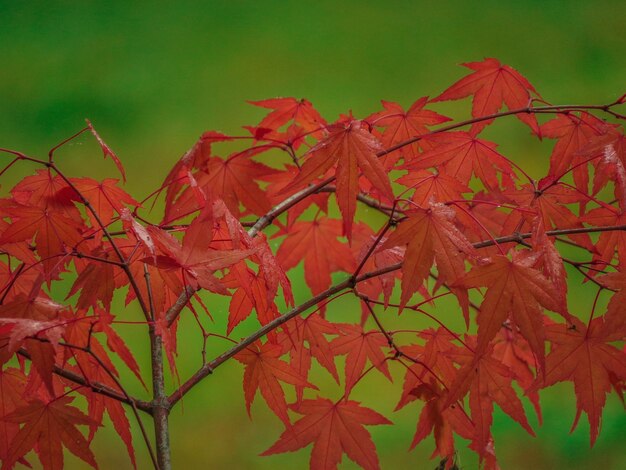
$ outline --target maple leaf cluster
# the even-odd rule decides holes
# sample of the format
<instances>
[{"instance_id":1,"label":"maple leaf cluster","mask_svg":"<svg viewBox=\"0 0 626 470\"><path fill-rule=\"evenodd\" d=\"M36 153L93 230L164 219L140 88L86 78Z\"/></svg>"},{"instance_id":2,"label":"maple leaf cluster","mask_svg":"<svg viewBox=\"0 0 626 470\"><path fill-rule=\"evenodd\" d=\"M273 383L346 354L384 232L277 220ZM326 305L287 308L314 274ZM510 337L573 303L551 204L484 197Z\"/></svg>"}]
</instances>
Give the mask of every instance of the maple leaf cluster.
<instances>
[{"instance_id":1,"label":"maple leaf cluster","mask_svg":"<svg viewBox=\"0 0 626 470\"><path fill-rule=\"evenodd\" d=\"M0 199L0 458L3 470L38 459L45 470L62 468L64 448L91 466L98 467L90 445L106 413L136 466L131 420L139 426L156 468L169 469L163 445L154 453L141 419L155 418L156 442L163 444L163 419L184 395L231 358L243 365L243 398L249 415L258 394L286 429L262 455L295 451L311 445L311 469L336 469L345 455L366 470L381 468L368 425L392 425L388 417L352 398L374 374L381 373L390 383L402 377L396 412L415 403L416 430L408 449L434 434L434 454L445 468L453 466L459 436L487 468L497 468L496 440L491 431L495 403L527 432L535 435L522 401L530 401L541 424L540 390L560 382L572 382L576 400L574 428L583 412L588 416L591 446L599 436L603 407L612 388L621 398L626 378L626 278L620 267L626 260L626 142L617 109L624 97L606 105L561 106L548 104L522 74L493 58L465 64L472 72L432 99L420 97L406 110L396 102L382 101L383 109L359 119L348 113L329 123L306 99L280 98L250 102L269 111L256 126L246 126L242 136L206 131L145 200L137 201L113 178L68 177L58 166L55 146L46 160L2 148L7 160L1 175L18 163L39 165ZM515 115L534 137L554 142L543 174L531 176L486 137L498 119ZM178 354L189 353L191 333L185 331L185 348L179 348L179 321L190 316L204 344L201 367L189 379L178 376ZM141 367L116 325L133 323L150 345L152 368ZM470 120L456 121L431 109L438 102L472 97ZM288 272L301 265L311 296L302 301L293 295ZM588 309L568 305L568 287L582 285L596 296ZM89 122L83 132L90 133L126 180L122 163ZM206 342L229 339L234 345L212 360L206 359ZM228 298L228 315L212 323L212 296ZM328 305L344 294L353 295L353 311L337 314ZM327 374L342 390L334 394L313 381L319 373ZM131 375L146 390L145 399L128 394L126 381ZM176 387L168 395L162 375L165 356ZM458 306L458 320L449 315L451 297ZM414 329L392 327L408 317ZM255 332L241 339L245 327Z\"/></svg>"}]
</instances>

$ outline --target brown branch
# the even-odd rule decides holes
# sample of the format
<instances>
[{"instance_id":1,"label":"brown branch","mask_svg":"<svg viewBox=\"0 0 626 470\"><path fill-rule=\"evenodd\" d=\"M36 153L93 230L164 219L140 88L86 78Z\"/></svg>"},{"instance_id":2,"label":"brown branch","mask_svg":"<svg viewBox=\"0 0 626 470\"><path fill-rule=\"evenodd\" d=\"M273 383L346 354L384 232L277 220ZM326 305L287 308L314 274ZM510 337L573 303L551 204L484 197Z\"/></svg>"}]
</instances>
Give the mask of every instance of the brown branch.
<instances>
[{"instance_id":1,"label":"brown branch","mask_svg":"<svg viewBox=\"0 0 626 470\"><path fill-rule=\"evenodd\" d=\"M360 192L357 195L357 200L362 203L371 208L379 211L388 216L391 214L394 208L383 204L377 200L364 194ZM320 188L318 192L336 193L336 186L325 186L327 187ZM402 212L397 207L394 212Z\"/></svg>"},{"instance_id":2,"label":"brown branch","mask_svg":"<svg viewBox=\"0 0 626 470\"><path fill-rule=\"evenodd\" d=\"M478 118L474 118L441 127L430 132L413 137L377 153L378 158L384 156L427 137L466 126L485 121L518 114L549 113L563 113L578 110L597 110L609 112L612 107L622 104L621 98L613 102L605 105L554 105L535 107L530 106L513 110L496 113ZM324 191L331 191L331 189L324 189L335 180L335 177L330 177L318 183L310 186L288 197L258 219L248 231L249 236L254 237L272 223L275 219L300 202L313 194ZM188 286L179 296L175 303L166 314L169 326L176 319L191 297ZM384 210L384 206L374 207L379 203L368 199L361 201L375 208ZM517 241L518 237L508 241Z\"/></svg>"},{"instance_id":3,"label":"brown branch","mask_svg":"<svg viewBox=\"0 0 626 470\"><path fill-rule=\"evenodd\" d=\"M94 392L108 397L129 405L134 404L137 409L152 415L152 406L150 403L124 395L112 388L99 382L91 381L80 375L55 365L53 368L53 373L70 381L76 384L89 388ZM26 351L22 349L18 350L18 354L27 359L32 360L31 355Z\"/></svg>"},{"instance_id":4,"label":"brown branch","mask_svg":"<svg viewBox=\"0 0 626 470\"><path fill-rule=\"evenodd\" d=\"M344 280L271 321L208 363L204 365L173 393L169 397L170 407L177 403L184 395L203 379L212 373L219 366L252 344L291 319L303 313L320 302L346 289L352 289L358 284L369 279L398 270L403 266L401 262L357 276L351 276ZM614 225L616 226L592 227L568 229L558 229L545 232L547 236L557 236L578 233L589 233L609 231L626 230L626 225ZM482 241L472 244L478 249L510 242L520 242L531 237L532 233L518 233L511 235Z\"/></svg>"},{"instance_id":5,"label":"brown branch","mask_svg":"<svg viewBox=\"0 0 626 470\"><path fill-rule=\"evenodd\" d=\"M156 326L154 322L156 314L154 306L149 269L144 262L144 274L148 297L150 310L149 316L152 321L149 324L149 330L153 391L153 398L152 402L155 438L157 450L157 461L153 461L154 465L157 470L171 470L171 449L169 437L169 428L168 424L169 412L169 404L165 390L165 382L163 368L163 343L161 335L156 330Z\"/></svg>"},{"instance_id":6,"label":"brown branch","mask_svg":"<svg viewBox=\"0 0 626 470\"><path fill-rule=\"evenodd\" d=\"M377 153L376 157L382 157L402 148L417 142L427 137L481 122L513 115L522 114L549 113L564 113L569 111L584 110L597 110L609 112L612 107L622 104L619 99L613 102L605 105L555 105L535 107L530 106L492 114L485 116L462 121L438 128L432 131L408 139ZM310 195L320 191L323 188L334 181L336 177L331 177L316 184L308 187L300 191L289 197L274 207L266 214L259 218L249 233L252 236L266 227L277 217Z\"/></svg>"},{"instance_id":7,"label":"brown branch","mask_svg":"<svg viewBox=\"0 0 626 470\"><path fill-rule=\"evenodd\" d=\"M171 326L197 290L190 286L186 286L182 294L178 298L175 302L168 310L165 315L165 319L168 327Z\"/></svg>"},{"instance_id":8,"label":"brown branch","mask_svg":"<svg viewBox=\"0 0 626 470\"><path fill-rule=\"evenodd\" d=\"M256 332L246 338L218 357L203 366L175 392L168 398L170 407L179 401L190 389L204 378L212 373L214 369L259 339L280 326L284 323L309 309L325 299L354 285L355 281L352 276L318 295L311 298L307 301L275 319L261 328Z\"/></svg>"}]
</instances>

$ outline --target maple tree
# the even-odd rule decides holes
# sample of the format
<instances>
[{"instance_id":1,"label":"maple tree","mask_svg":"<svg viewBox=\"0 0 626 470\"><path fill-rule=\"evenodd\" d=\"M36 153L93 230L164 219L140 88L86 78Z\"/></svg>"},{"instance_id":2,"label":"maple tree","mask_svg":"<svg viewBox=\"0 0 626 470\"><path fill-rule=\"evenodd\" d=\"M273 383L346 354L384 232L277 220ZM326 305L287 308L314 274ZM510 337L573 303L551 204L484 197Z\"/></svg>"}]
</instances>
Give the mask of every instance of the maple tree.
<instances>
[{"instance_id":1,"label":"maple tree","mask_svg":"<svg viewBox=\"0 0 626 470\"><path fill-rule=\"evenodd\" d=\"M123 163L90 124L40 158L5 148L2 175L18 164L35 164L35 173L22 178L0 201L0 456L3 470L38 459L44 469L62 469L64 448L94 468L97 461L89 446L107 413L136 468L130 421L136 422L155 469L171 469L168 416L185 395L232 358L242 365L243 399L249 415L256 396L281 420L285 430L262 455L295 451L311 445L311 469L336 469L344 455L365 469L381 468L368 426L392 424L390 418L351 397L375 373L390 380L404 375L396 411L418 401L415 436L406 438L411 449L432 433L440 467L453 467L459 435L487 468L497 468L496 441L491 431L494 403L530 434L535 434L522 404L529 399L541 422L540 391L558 382L571 381L576 398L575 427L583 411L589 419L591 446L599 436L603 408L611 388L621 397L626 382L626 278L621 269L626 257L626 145L619 111L626 95L602 105L552 105L516 70L493 59L464 64L473 71L433 99L421 97L406 110L399 104L382 100L383 109L359 120L348 113L329 124L307 99L279 98L250 103L271 111L239 136L206 131L148 198L140 201L127 193L116 178L68 177L57 158L58 148L84 132L91 133L125 181ZM554 141L544 174L532 175L498 150L485 131L506 116L516 116L537 138ZM201 366L189 377L180 377L177 367L181 316L193 317L204 344ZM123 323L136 323L150 347L150 370L143 370L116 327ZM458 122L431 109L437 102L472 97L471 118ZM589 312L568 309L568 287L583 284L597 293ZM215 296L229 297L226 331L207 323ZM310 298L295 299L287 272L302 264ZM334 396L312 380L313 359L344 391ZM232 346L213 359L206 359L206 342L213 339L230 341ZM146 389L145 396L131 396L120 367L126 368ZM354 310L337 316L328 305L347 294L354 298ZM399 317L415 321L414 329L394 327ZM240 324L257 325L253 333L241 339ZM461 325L450 313L449 296L454 297ZM151 439L143 421L153 419L155 436Z\"/></svg>"}]
</instances>

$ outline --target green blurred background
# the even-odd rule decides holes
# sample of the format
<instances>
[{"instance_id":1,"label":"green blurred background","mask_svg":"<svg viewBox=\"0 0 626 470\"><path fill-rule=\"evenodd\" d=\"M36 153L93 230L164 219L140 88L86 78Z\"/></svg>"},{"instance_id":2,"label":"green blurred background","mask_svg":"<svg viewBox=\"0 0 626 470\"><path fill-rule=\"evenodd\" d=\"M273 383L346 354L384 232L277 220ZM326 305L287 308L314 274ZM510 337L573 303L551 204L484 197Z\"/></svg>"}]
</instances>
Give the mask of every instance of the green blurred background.
<instances>
[{"instance_id":1,"label":"green blurred background","mask_svg":"<svg viewBox=\"0 0 626 470\"><path fill-rule=\"evenodd\" d=\"M202 131L211 129L234 133L242 125L256 123L264 113L244 102L278 96L308 97L329 121L351 108L359 118L379 109L379 99L394 100L407 106L422 95L434 96L466 73L457 64L493 56L521 71L547 100L556 103L605 103L625 92L626 71L625 1L491 1L473 2L361 1L256 1L98 2L85 0L46 2L0 1L0 145L38 156L82 127L87 117L123 160L128 173L127 190L140 199L158 186L173 163L189 148ZM242 367L231 362L194 390L171 417L174 468L263 469L306 467L310 450L266 458L256 457L279 437L282 425L261 406L254 406L252 423L246 415L241 387ZM505 469L624 468L623 442L626 431L623 409L614 395L608 397L601 435L593 451L589 449L586 417L573 434L567 434L575 413L572 386L561 384L543 393L544 423L533 439L501 412L496 410L494 432L500 462ZM418 406L393 413L401 376L395 386L374 378L354 396L394 420L395 426L369 427L376 441L383 468L433 468L436 462L427 460L434 445L431 439L407 454L418 414ZM504 151L521 161L539 178L549 149L530 140L527 129L511 119L492 132ZM87 135L64 149L58 160L70 175L116 176L110 162L106 162ZM93 447L102 468L127 468L130 464L110 424L98 434ZM182 379L198 367L197 339L180 336ZM145 360L147 347L136 327L122 331L137 354ZM437 109L458 116L468 115L468 102L445 104ZM221 333L227 306L222 301L210 305ZM467 469L477 468L477 460L460 444L460 464ZM148 460L138 436L134 434L140 468L147 468ZM590 301L582 290L572 301L586 313ZM20 172L15 170L3 177L2 186L5 191ZM82 468L82 463L68 455L66 468ZM301 283L296 283L300 300L309 293ZM255 327L251 323L235 331L242 336ZM210 351L219 352L228 345L211 343ZM358 308L346 300L336 310ZM344 457L345 468L355 467ZM315 370L325 382L328 375ZM346 315L330 318L346 321Z\"/></svg>"}]
</instances>

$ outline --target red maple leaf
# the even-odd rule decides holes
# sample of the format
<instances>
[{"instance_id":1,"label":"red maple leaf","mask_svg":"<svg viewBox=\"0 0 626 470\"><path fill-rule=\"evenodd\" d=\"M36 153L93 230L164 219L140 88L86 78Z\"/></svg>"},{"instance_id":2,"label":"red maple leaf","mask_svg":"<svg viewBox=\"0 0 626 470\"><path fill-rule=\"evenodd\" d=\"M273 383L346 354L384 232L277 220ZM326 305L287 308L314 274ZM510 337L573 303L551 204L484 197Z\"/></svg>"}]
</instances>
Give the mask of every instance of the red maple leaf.
<instances>
[{"instance_id":1,"label":"red maple leaf","mask_svg":"<svg viewBox=\"0 0 626 470\"><path fill-rule=\"evenodd\" d=\"M50 211L46 208L31 206L14 205L6 210L6 214L12 219L12 224L0 235L0 244L16 242L34 239L37 253L41 259L45 272L52 278L66 263L65 254L82 241L81 231L82 225L82 220L71 219L59 211Z\"/></svg>"},{"instance_id":2,"label":"red maple leaf","mask_svg":"<svg viewBox=\"0 0 626 470\"><path fill-rule=\"evenodd\" d=\"M89 417L93 420L89 427L88 443L92 441L103 420L104 414L107 411L116 432L122 440L126 448L133 467L136 468L135 455L132 442L131 426L122 403L117 400L98 393L88 387L81 387L76 391L84 396L87 402L87 410ZM103 384L114 390L119 388L108 372L118 375L112 364L106 364L108 371L98 362L91 355L77 351L73 357L78 366L72 368L75 373L85 376L90 382ZM96 346L98 358L106 363L109 362L96 338L91 338L91 346Z\"/></svg>"},{"instance_id":3,"label":"red maple leaf","mask_svg":"<svg viewBox=\"0 0 626 470\"><path fill-rule=\"evenodd\" d=\"M361 281L358 287L359 292L372 299L377 299L382 295L386 306L388 306L395 284L397 278L401 275L399 271L396 270L368 279ZM355 229L351 247L357 261L361 262L370 252L373 244L383 244L387 239L384 237L379 240L377 235L368 224L360 222L355 225ZM397 247L393 248L376 250L368 256L362 268L361 272L368 272L386 268L401 262L405 253L404 247ZM363 317L363 322L369 315L369 310L364 302L361 302Z\"/></svg>"},{"instance_id":4,"label":"red maple leaf","mask_svg":"<svg viewBox=\"0 0 626 470\"><path fill-rule=\"evenodd\" d=\"M584 155L600 155L602 158L592 161L595 165L593 185L592 191L595 196L611 181L614 185L614 196L619 201L621 209L626 209L626 137L620 129L612 129L600 137L593 139L589 146L582 149L581 152Z\"/></svg>"},{"instance_id":5,"label":"red maple leaf","mask_svg":"<svg viewBox=\"0 0 626 470\"><path fill-rule=\"evenodd\" d=\"M477 118L497 113L505 103L510 110L524 108L529 106L532 95L539 96L535 89L521 74L511 67L500 63L497 59L487 58L481 62L472 62L461 64L474 71L474 72L458 81L431 101L435 102L460 99L472 95L473 99L472 106L472 117ZM537 121L534 115L521 113L517 115L520 120L529 125L535 134L541 135ZM490 121L473 125L477 131L485 127Z\"/></svg>"},{"instance_id":6,"label":"red maple leaf","mask_svg":"<svg viewBox=\"0 0 626 470\"><path fill-rule=\"evenodd\" d=\"M337 162L336 178L337 182L336 196L343 218L343 234L350 236L357 201L356 197L359 190L359 169L378 191L388 199L393 200L393 194L387 173L377 155L383 148L373 135L364 129L361 121L354 120L329 126L329 136L310 150L309 155L296 179L283 190L288 191L295 187L302 187L322 175Z\"/></svg>"},{"instance_id":7,"label":"red maple leaf","mask_svg":"<svg viewBox=\"0 0 626 470\"><path fill-rule=\"evenodd\" d=\"M573 113L561 114L541 126L541 132L543 136L557 140L550 158L550 175L559 179L565 172L572 168L576 187L585 194L588 192L589 173L585 161L589 159L589 155L581 151L588 146L593 138L606 132L610 129L603 121L588 113L582 112L577 115Z\"/></svg>"},{"instance_id":8,"label":"red maple leaf","mask_svg":"<svg viewBox=\"0 0 626 470\"><path fill-rule=\"evenodd\" d=\"M0 389L2 392L2 396L0 400L0 416L5 417L18 408L26 404L26 402L23 396L26 382L26 378L20 370L15 368L3 368L0 372ZM9 457L11 450L9 445L19 430L19 424L2 419L0 422L0 461L4 461Z\"/></svg>"},{"instance_id":9,"label":"red maple leaf","mask_svg":"<svg viewBox=\"0 0 626 470\"><path fill-rule=\"evenodd\" d=\"M67 295L65 301L80 291L80 294L76 306L79 309L87 309L94 307L100 302L105 309L110 310L111 304L116 286L115 281L115 268L113 264L104 262L96 263L89 262L85 263L80 263L75 259L78 275L70 291ZM109 256L103 256L106 260Z\"/></svg>"},{"instance_id":10,"label":"red maple leaf","mask_svg":"<svg viewBox=\"0 0 626 470\"><path fill-rule=\"evenodd\" d=\"M327 369L336 380L338 380L338 376L334 360L335 353L332 344L326 339L325 335L339 335L339 330L338 326L327 321L319 315L311 314L306 318L295 324L296 329L300 332L302 339L308 343L309 349L311 354L323 367Z\"/></svg>"},{"instance_id":11,"label":"red maple leaf","mask_svg":"<svg viewBox=\"0 0 626 470\"><path fill-rule=\"evenodd\" d=\"M212 145L217 142L229 141L233 138L217 131L208 131L203 133L195 143L180 159L172 168L166 177L160 188L159 192L166 188L167 193L166 198L166 212L168 212L175 202L185 184L189 183L187 175L192 171L203 168L211 155Z\"/></svg>"},{"instance_id":12,"label":"red maple leaf","mask_svg":"<svg viewBox=\"0 0 626 470\"><path fill-rule=\"evenodd\" d=\"M279 315L278 309L274 302L268 299L266 283L264 274L256 275L250 270L245 268L247 275L246 286L238 289L231 298L229 309L229 315L227 329L227 334L230 334L234 328L251 314L255 308L257 317L262 326L268 323Z\"/></svg>"},{"instance_id":13,"label":"red maple leaf","mask_svg":"<svg viewBox=\"0 0 626 470\"><path fill-rule=\"evenodd\" d=\"M347 245L336 240L340 235L340 220L321 217L311 221L299 221L293 224L287 231L287 236L279 248L277 254L278 260L285 270L291 269L304 260L305 280L314 295L318 294L328 288L331 284L331 273L338 271L350 272L357 268L352 253ZM277 236L284 235L280 231Z\"/></svg>"},{"instance_id":14,"label":"red maple leaf","mask_svg":"<svg viewBox=\"0 0 626 470\"><path fill-rule=\"evenodd\" d=\"M502 362L511 372L518 383L524 390L533 405L540 424L542 423L542 417L538 392L529 390L535 378L531 368L535 368L536 362L526 340L516 331L509 326L511 325L505 325L500 331L494 342L493 357Z\"/></svg>"},{"instance_id":15,"label":"red maple leaf","mask_svg":"<svg viewBox=\"0 0 626 470\"><path fill-rule=\"evenodd\" d=\"M23 423L23 426L11 441L9 455L3 462L2 469L10 469L16 461L26 455L31 449L36 448L38 456L44 470L61 470L63 466L63 446L92 467L97 468L94 456L89 447L88 442L78 429L76 425L93 425L94 421L69 403L74 399L68 396L64 396L46 403L38 399L33 400L4 417L5 421L16 423Z\"/></svg>"},{"instance_id":16,"label":"red maple leaf","mask_svg":"<svg viewBox=\"0 0 626 470\"><path fill-rule=\"evenodd\" d=\"M455 177L445 172L436 172L431 170L419 169L412 169L411 165L406 165L403 169L409 169L409 173L397 179L396 182L414 190L411 200L421 207L426 207L431 202L439 202L444 203L463 199L463 193L469 193L472 191L466 185L462 183Z\"/></svg>"},{"instance_id":17,"label":"red maple leaf","mask_svg":"<svg viewBox=\"0 0 626 470\"><path fill-rule=\"evenodd\" d=\"M213 228L213 219L210 210L212 206L206 206L206 210L199 214L189 226L185 232L182 244L170 234L153 226L147 227L152 239L164 254L156 257L156 262L153 257L144 258L144 262L155 265L164 272L172 271L173 275L168 277L176 293L183 289L181 284L192 284L217 293L227 294L226 289L213 274L216 271L234 264L251 255L256 250L216 250L209 247L212 240Z\"/></svg>"},{"instance_id":18,"label":"red maple leaf","mask_svg":"<svg viewBox=\"0 0 626 470\"><path fill-rule=\"evenodd\" d=\"M0 357L13 354L23 347L30 356L34 368L48 389L51 396L55 396L52 380L52 373L59 341L65 327L65 322L60 320L39 320L27 318L3 317L0 320L3 331L0 335L0 349L3 350Z\"/></svg>"},{"instance_id":19,"label":"red maple leaf","mask_svg":"<svg viewBox=\"0 0 626 470\"><path fill-rule=\"evenodd\" d=\"M311 366L311 358L315 357L318 363L328 370L338 384L339 379L334 359L335 355L326 336L340 334L339 329L335 324L329 322L319 315L314 313L304 319L297 317L290 321L279 335L279 341L285 350L289 352L290 363L302 376L307 377ZM302 402L304 387L296 386L297 403Z\"/></svg>"},{"instance_id":20,"label":"red maple leaf","mask_svg":"<svg viewBox=\"0 0 626 470\"><path fill-rule=\"evenodd\" d=\"M454 356L455 361L463 366L457 373L455 380L448 388L447 404L457 403L469 390L469 405L472 421L475 427L474 443L482 458L485 449L489 446L492 439L490 431L493 419L493 404L497 403L502 410L520 424L531 435L535 435L527 420L522 403L512 385L514 374L506 365L492 356L490 350L485 354L475 355L473 351L466 349L458 348ZM475 337L467 337L466 344L475 344Z\"/></svg>"},{"instance_id":21,"label":"red maple leaf","mask_svg":"<svg viewBox=\"0 0 626 470\"><path fill-rule=\"evenodd\" d=\"M607 311L604 317L604 329L601 333L611 340L620 340L620 336L626 331L626 315L624 315L624 305L626 305L626 273L617 272L601 276L597 279L602 285L617 291L611 298L607 306Z\"/></svg>"},{"instance_id":22,"label":"red maple leaf","mask_svg":"<svg viewBox=\"0 0 626 470\"><path fill-rule=\"evenodd\" d=\"M437 261L437 266L442 282L453 283L464 274L464 255L473 255L475 250L470 243L454 224L455 216L454 210L441 204L433 204L429 207L406 211L408 218L400 224L395 232L391 234L386 242L381 245L381 249L407 244L407 248L402 269L402 292L400 305L401 309L405 306L412 296L429 276L433 261ZM459 299L466 318L468 314L468 300L466 291L453 287L455 293Z\"/></svg>"},{"instance_id":23,"label":"red maple leaf","mask_svg":"<svg viewBox=\"0 0 626 470\"><path fill-rule=\"evenodd\" d=\"M433 432L436 446L431 457L438 455L445 459L453 457L454 453L454 441L453 432L466 439L473 439L475 432L474 425L465 411L457 404L444 407L447 396L441 389L439 385L432 377L430 382L423 382L412 390L411 394L425 402L420 414L415 434L411 444L411 449L413 448Z\"/></svg>"},{"instance_id":24,"label":"red maple leaf","mask_svg":"<svg viewBox=\"0 0 626 470\"><path fill-rule=\"evenodd\" d=\"M432 148L424 153L417 159L407 163L402 169L411 169L435 168L457 179L461 184L466 185L470 182L472 174L476 175L490 191L499 189L501 184L505 187L511 187L515 174L511 165L505 157L496 151L497 145L485 140L476 138L474 133L456 131L458 132L447 132L430 136L425 139L432 144ZM498 180L498 172L501 176L502 183Z\"/></svg>"},{"instance_id":25,"label":"red maple leaf","mask_svg":"<svg viewBox=\"0 0 626 470\"><path fill-rule=\"evenodd\" d=\"M98 215L101 222L106 226L110 223L115 212L121 215L127 204L136 208L141 205L127 193L117 186L118 180L110 178L104 179L102 183L90 178L72 178L71 180L76 189L84 196ZM98 223L92 213L88 211L88 215L92 221L92 227L100 228ZM82 203L83 200L74 195L74 199Z\"/></svg>"},{"instance_id":26,"label":"red maple leaf","mask_svg":"<svg viewBox=\"0 0 626 470\"><path fill-rule=\"evenodd\" d=\"M187 168L183 170L185 182L189 186L176 197L173 192L171 199L168 192L168 203L163 223L170 223L194 212L201 208L207 200L211 202L221 199L233 214L238 215L242 213L240 203L252 213L258 215L262 215L269 211L271 207L270 201L265 193L256 181L277 172L275 170L250 158L251 154L239 152L233 154L227 158L215 157L208 157L200 170L192 174ZM256 153L263 151L256 149Z\"/></svg>"},{"instance_id":27,"label":"red maple leaf","mask_svg":"<svg viewBox=\"0 0 626 470\"><path fill-rule=\"evenodd\" d=\"M428 101L428 97L422 97L413 103L406 112L398 103L382 100L381 102L385 110L373 114L364 119L372 126L385 127L380 140L385 149L414 137L429 133L428 127L450 121L450 118L424 108ZM391 155L401 155L410 160L416 158L419 154L419 147L422 142L417 142L403 147L398 152ZM426 148L430 147L429 142L425 141ZM387 161L385 166L390 167Z\"/></svg>"},{"instance_id":28,"label":"red maple leaf","mask_svg":"<svg viewBox=\"0 0 626 470\"><path fill-rule=\"evenodd\" d=\"M67 320L67 325L63 337L66 343L78 346L88 347L91 353L86 352L82 349L70 348L63 349L67 360L72 360L76 363L71 369L91 383L100 383L123 394L114 378L119 375L107 352L101 344L97 335L105 334L108 348L119 356L145 387L136 361L122 339L111 326L113 316L99 309L96 316L85 316L81 313L63 315ZM89 427L88 441L91 442L102 421L104 413L107 412L117 433L124 443L132 463L135 468L135 457L132 442L131 427L122 403L117 400L96 392L91 387L82 387L76 390L87 398L88 414L94 421Z\"/></svg>"},{"instance_id":29,"label":"red maple leaf","mask_svg":"<svg viewBox=\"0 0 626 470\"><path fill-rule=\"evenodd\" d=\"M57 175L53 175L49 169L43 170L41 169L36 171L35 175L28 176L21 180L16 186L11 189L11 193L14 201L20 204L28 206L36 206L57 211L70 218L81 218L80 213L74 205L73 201L76 195L67 182Z\"/></svg>"},{"instance_id":30,"label":"red maple leaf","mask_svg":"<svg viewBox=\"0 0 626 470\"><path fill-rule=\"evenodd\" d=\"M341 324L339 327L341 334L331 342L330 346L334 355L341 355L346 354L345 377L345 397L349 396L352 389L361 377L367 360L391 381L393 381L387 365L387 356L382 352L382 348L389 348L388 342L384 335L378 330L366 331L359 325Z\"/></svg>"},{"instance_id":31,"label":"red maple leaf","mask_svg":"<svg viewBox=\"0 0 626 470\"><path fill-rule=\"evenodd\" d=\"M298 100L290 97L288 98L277 98L258 101L248 101L253 105L273 110L259 123L258 127L274 130L277 130L285 124L291 121L299 125L308 132L313 132L321 130L326 126L326 122L319 112L313 108L311 102L305 99Z\"/></svg>"},{"instance_id":32,"label":"red maple leaf","mask_svg":"<svg viewBox=\"0 0 626 470\"><path fill-rule=\"evenodd\" d=\"M521 209L532 209L532 211L518 210L512 211L503 225L501 233L506 233L530 231L540 223L535 219L539 218L545 230L573 228L583 228L582 220L567 206L574 204L585 204L589 199L573 188L562 184L555 184L554 178L548 177L541 180L536 187L529 184L523 185L519 188L507 190L502 193L506 200L511 201ZM592 243L588 234L570 234L569 238L588 249L592 250Z\"/></svg>"},{"instance_id":33,"label":"red maple leaf","mask_svg":"<svg viewBox=\"0 0 626 470\"><path fill-rule=\"evenodd\" d=\"M465 287L488 287L477 318L478 330L478 346L475 354L482 354L486 352L490 342L496 335L505 321L510 315L524 337L528 342L542 369L544 365L545 349L545 337L542 312L544 307L555 312L561 311L560 298L554 286L537 270L532 267L536 259L532 256L527 256L522 252L513 252L512 260L503 255L495 255L488 263L476 266L460 280L459 284Z\"/></svg>"},{"instance_id":34,"label":"red maple leaf","mask_svg":"<svg viewBox=\"0 0 626 470\"><path fill-rule=\"evenodd\" d=\"M596 252L593 257L594 261L600 262L599 266L611 263L616 254L620 264L626 262L626 232L621 230L607 231L601 233L595 245ZM626 223L626 212L621 211L607 205L602 207L594 208L580 218L582 221L595 226L618 226Z\"/></svg>"},{"instance_id":35,"label":"red maple leaf","mask_svg":"<svg viewBox=\"0 0 626 470\"><path fill-rule=\"evenodd\" d=\"M268 342L260 346L255 344L250 346L236 355L236 359L245 365L243 384L246 406L249 416L251 406L257 391L259 389L268 406L286 425L290 424L284 392L278 380L292 385L317 389L317 387L311 384L290 365L279 359L283 354L281 345Z\"/></svg>"},{"instance_id":36,"label":"red maple leaf","mask_svg":"<svg viewBox=\"0 0 626 470\"><path fill-rule=\"evenodd\" d=\"M590 426L590 442L593 447L599 432L602 410L612 383L611 374L622 380L626 377L626 353L607 343L611 341L623 341L626 337L626 331L613 330L609 331L604 327L604 316L592 320L589 328L575 317L571 319L571 327L564 324L553 324L546 327L546 337L551 343L551 352L546 358L545 374L539 374L531 389L535 391L562 381L573 381L577 401L577 411L572 430L575 428L583 411L587 414Z\"/></svg>"},{"instance_id":37,"label":"red maple leaf","mask_svg":"<svg viewBox=\"0 0 626 470\"><path fill-rule=\"evenodd\" d=\"M286 192L283 190L298 176L299 168L294 165L286 165L283 171L271 175L266 178L269 183L266 190L273 205L277 205L283 201L287 195L291 195L297 191L296 187ZM324 213L328 213L328 200L331 193L318 193L311 195L289 208L287 212L287 227L291 226L307 208L314 204ZM327 172L327 176L331 172Z\"/></svg>"},{"instance_id":38,"label":"red maple leaf","mask_svg":"<svg viewBox=\"0 0 626 470\"><path fill-rule=\"evenodd\" d=\"M310 464L311 470L336 470L342 459L342 453L346 454L349 458L366 470L376 470L380 467L374 444L369 433L363 426L368 425L392 424L389 420L371 409L363 407L357 402L349 400L335 403L325 398L318 398L314 400L305 400L294 410L305 416L288 428L280 437L279 440L261 455L269 455L299 450L313 442Z\"/></svg>"}]
</instances>

